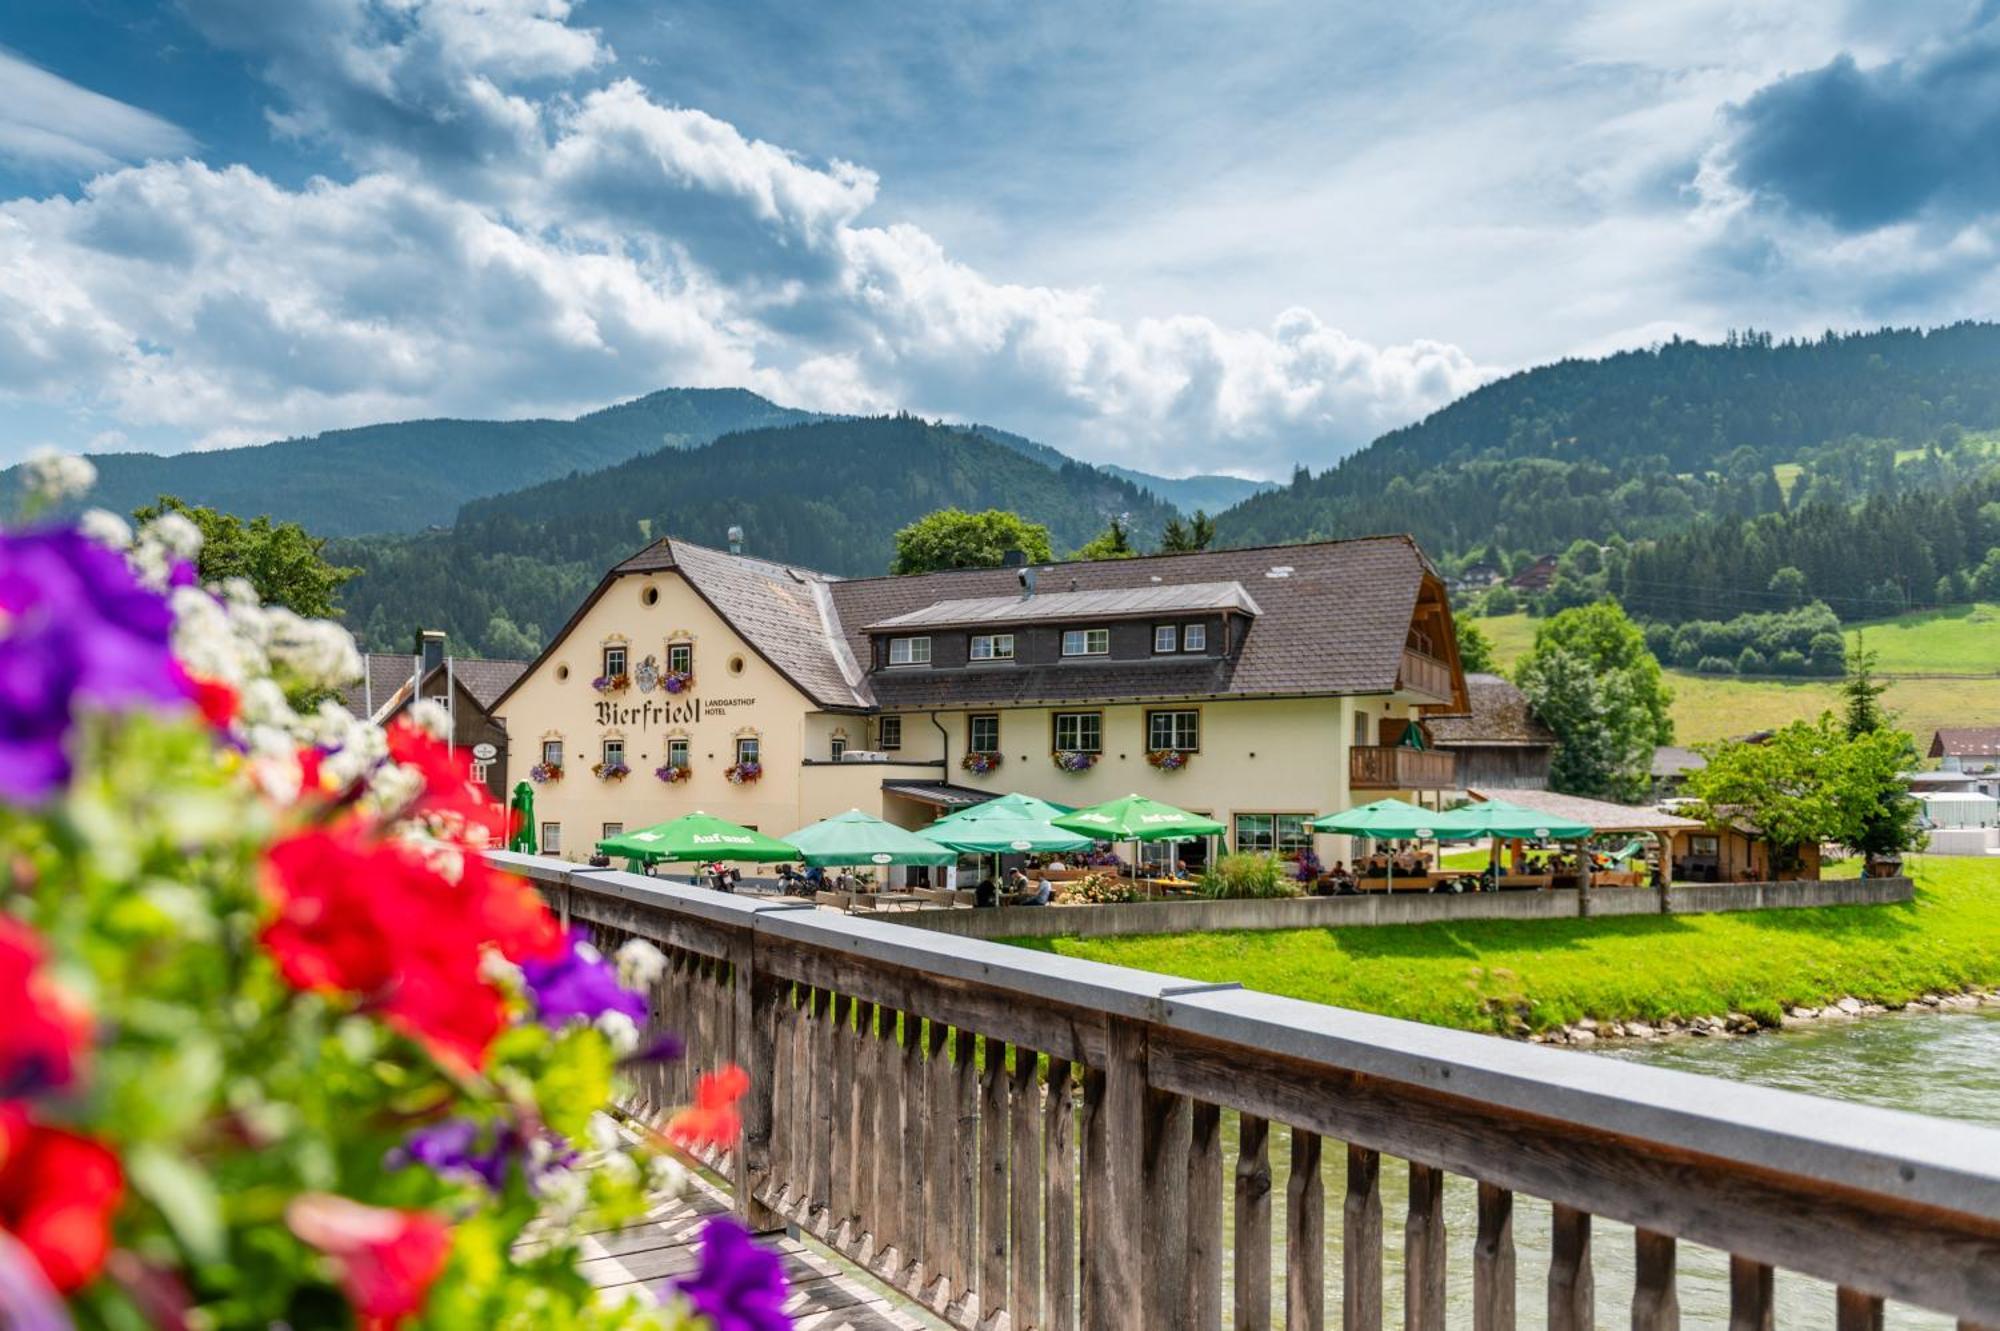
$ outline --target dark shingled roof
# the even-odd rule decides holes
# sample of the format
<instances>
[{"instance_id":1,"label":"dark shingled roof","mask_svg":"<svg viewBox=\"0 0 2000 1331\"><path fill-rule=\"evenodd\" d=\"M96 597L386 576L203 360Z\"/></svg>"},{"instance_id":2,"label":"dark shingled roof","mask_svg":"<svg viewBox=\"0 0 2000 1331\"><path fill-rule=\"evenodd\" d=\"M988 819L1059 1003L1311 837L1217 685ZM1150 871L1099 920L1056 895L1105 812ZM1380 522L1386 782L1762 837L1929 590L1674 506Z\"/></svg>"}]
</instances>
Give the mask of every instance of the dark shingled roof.
<instances>
[{"instance_id":1,"label":"dark shingled roof","mask_svg":"<svg viewBox=\"0 0 2000 1331\"><path fill-rule=\"evenodd\" d=\"M1456 714L1434 714L1426 718L1426 725L1435 743L1441 747L1499 746L1512 747L1551 747L1556 741L1555 733L1534 714L1524 693L1500 675L1484 673L1465 674L1470 711Z\"/></svg>"},{"instance_id":2,"label":"dark shingled roof","mask_svg":"<svg viewBox=\"0 0 2000 1331\"><path fill-rule=\"evenodd\" d=\"M1935 733L1929 756L1934 758L1953 757L1970 757L1993 758L2000 757L2000 726L1938 729Z\"/></svg>"},{"instance_id":3,"label":"dark shingled roof","mask_svg":"<svg viewBox=\"0 0 2000 1331\"><path fill-rule=\"evenodd\" d=\"M363 658L366 685L361 679L339 691L339 702L352 713L361 717L370 700L377 713L407 689L418 661L411 653L368 653ZM481 706L490 709L502 694L527 671L528 661L481 658L451 657L452 675Z\"/></svg>"},{"instance_id":4,"label":"dark shingled roof","mask_svg":"<svg viewBox=\"0 0 2000 1331\"><path fill-rule=\"evenodd\" d=\"M964 627L1042 622L1129 619L1201 611L1232 611L1255 617L1262 612L1240 583L1149 584L1119 589L949 599L864 627L868 632L925 628Z\"/></svg>"},{"instance_id":5,"label":"dark shingled roof","mask_svg":"<svg viewBox=\"0 0 2000 1331\"><path fill-rule=\"evenodd\" d=\"M1076 701L1212 695L1316 695L1393 692L1423 579L1437 573L1408 536L1392 536L1286 546L1055 564L1039 568L1040 591L1051 594L1239 583L1262 613L1248 624L1234 660L1206 657L983 668L976 672L916 669L870 678L859 663L872 660L865 628L946 601L1020 596L1017 569L942 570L931 574L845 579L664 537L612 568L528 670L540 665L618 576L675 569L768 662L820 707L837 709L1041 701Z\"/></svg>"}]
</instances>

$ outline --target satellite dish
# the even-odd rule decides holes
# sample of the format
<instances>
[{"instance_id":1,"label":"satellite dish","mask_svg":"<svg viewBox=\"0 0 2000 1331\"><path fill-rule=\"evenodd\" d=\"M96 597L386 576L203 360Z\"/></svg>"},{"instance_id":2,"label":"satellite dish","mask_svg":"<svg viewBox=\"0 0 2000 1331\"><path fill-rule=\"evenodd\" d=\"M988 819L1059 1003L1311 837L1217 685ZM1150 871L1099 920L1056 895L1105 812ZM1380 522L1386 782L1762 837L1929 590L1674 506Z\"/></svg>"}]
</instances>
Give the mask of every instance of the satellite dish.
<instances>
[{"instance_id":1,"label":"satellite dish","mask_svg":"<svg viewBox=\"0 0 2000 1331\"><path fill-rule=\"evenodd\" d=\"M893 855L879 852L871 856L871 861L878 865L887 865L893 862Z\"/></svg>"}]
</instances>

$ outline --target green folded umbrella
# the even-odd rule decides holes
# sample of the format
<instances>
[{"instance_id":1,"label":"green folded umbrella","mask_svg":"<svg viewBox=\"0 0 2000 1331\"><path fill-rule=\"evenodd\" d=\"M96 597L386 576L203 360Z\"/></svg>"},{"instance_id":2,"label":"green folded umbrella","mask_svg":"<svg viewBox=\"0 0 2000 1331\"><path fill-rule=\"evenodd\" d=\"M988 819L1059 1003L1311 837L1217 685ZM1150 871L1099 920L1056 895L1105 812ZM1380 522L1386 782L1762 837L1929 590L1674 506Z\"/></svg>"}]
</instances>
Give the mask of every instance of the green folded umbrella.
<instances>
[{"instance_id":1,"label":"green folded umbrella","mask_svg":"<svg viewBox=\"0 0 2000 1331\"><path fill-rule=\"evenodd\" d=\"M1186 840L1223 833L1226 827L1220 822L1134 794L1051 819L1054 826L1089 835L1104 841L1137 841Z\"/></svg>"},{"instance_id":2,"label":"green folded umbrella","mask_svg":"<svg viewBox=\"0 0 2000 1331\"><path fill-rule=\"evenodd\" d=\"M1051 802L1030 795L1010 793L959 810L935 820L934 827L975 819L982 820L999 816L1022 817L1045 822L1058 816L1072 812L1072 807Z\"/></svg>"},{"instance_id":3,"label":"green folded umbrella","mask_svg":"<svg viewBox=\"0 0 2000 1331\"><path fill-rule=\"evenodd\" d=\"M533 788L527 781L521 781L514 788L510 804L514 814L514 830L509 842L509 850L532 854L537 852L537 831L535 820Z\"/></svg>"},{"instance_id":4,"label":"green folded umbrella","mask_svg":"<svg viewBox=\"0 0 2000 1331\"><path fill-rule=\"evenodd\" d=\"M696 812L647 828L625 833L596 842L596 849L602 854L622 856L647 862L680 861L780 862L801 859L799 848L727 820Z\"/></svg>"},{"instance_id":5,"label":"green folded umbrella","mask_svg":"<svg viewBox=\"0 0 2000 1331\"><path fill-rule=\"evenodd\" d=\"M784 839L797 848L806 864L820 866L875 865L942 865L955 861L957 852L915 833L856 810L851 810L792 832Z\"/></svg>"},{"instance_id":6,"label":"green folded umbrella","mask_svg":"<svg viewBox=\"0 0 2000 1331\"><path fill-rule=\"evenodd\" d=\"M1391 798L1380 800L1338 813L1322 815L1311 820L1309 826L1316 832L1345 834L1380 839L1430 839L1447 835L1449 815Z\"/></svg>"}]
</instances>

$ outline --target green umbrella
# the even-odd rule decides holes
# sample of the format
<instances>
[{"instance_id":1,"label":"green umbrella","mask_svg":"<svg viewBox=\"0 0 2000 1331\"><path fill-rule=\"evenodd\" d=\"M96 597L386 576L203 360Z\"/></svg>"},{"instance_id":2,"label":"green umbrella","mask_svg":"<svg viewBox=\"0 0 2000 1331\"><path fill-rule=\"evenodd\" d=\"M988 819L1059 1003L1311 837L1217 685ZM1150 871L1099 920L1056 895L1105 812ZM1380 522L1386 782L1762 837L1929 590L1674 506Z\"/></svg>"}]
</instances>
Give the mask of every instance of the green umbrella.
<instances>
[{"instance_id":1,"label":"green umbrella","mask_svg":"<svg viewBox=\"0 0 2000 1331\"><path fill-rule=\"evenodd\" d=\"M533 788L527 781L521 781L514 788L510 804L516 819L514 832L509 840L509 847L511 851L533 854L537 852L537 830L535 821Z\"/></svg>"},{"instance_id":2,"label":"green umbrella","mask_svg":"<svg viewBox=\"0 0 2000 1331\"><path fill-rule=\"evenodd\" d=\"M727 820L696 812L647 828L597 841L596 850L607 855L619 855L644 861L685 861L780 862L802 858L797 847Z\"/></svg>"},{"instance_id":3,"label":"green umbrella","mask_svg":"<svg viewBox=\"0 0 2000 1331\"><path fill-rule=\"evenodd\" d=\"M1089 835L1103 841L1123 841L1191 840L1203 836L1221 834L1225 829L1220 822L1134 794L1051 819L1054 826Z\"/></svg>"},{"instance_id":4,"label":"green umbrella","mask_svg":"<svg viewBox=\"0 0 2000 1331\"><path fill-rule=\"evenodd\" d=\"M1531 838L1557 840L1574 840L1588 837L1595 831L1591 826L1500 800L1489 800L1472 804L1435 816L1439 836L1449 839L1470 839L1485 836L1500 838Z\"/></svg>"},{"instance_id":5,"label":"green umbrella","mask_svg":"<svg viewBox=\"0 0 2000 1331\"><path fill-rule=\"evenodd\" d=\"M1389 839L1404 838L1428 839L1448 834L1440 830L1449 826L1450 815L1391 798L1380 800L1338 813L1322 815L1311 820L1309 824L1314 831Z\"/></svg>"},{"instance_id":6,"label":"green umbrella","mask_svg":"<svg viewBox=\"0 0 2000 1331\"><path fill-rule=\"evenodd\" d=\"M922 834L938 844L966 854L1045 853L1088 849L1093 843L1093 838L1058 828L1045 819L1011 815L1003 812L984 817L971 818L958 815L933 823Z\"/></svg>"},{"instance_id":7,"label":"green umbrella","mask_svg":"<svg viewBox=\"0 0 2000 1331\"><path fill-rule=\"evenodd\" d=\"M983 820L998 816L1021 817L1044 822L1073 811L1072 807L1051 802L1030 795L1011 793L958 810L938 819L932 826L937 827L973 819Z\"/></svg>"},{"instance_id":8,"label":"green umbrella","mask_svg":"<svg viewBox=\"0 0 2000 1331\"><path fill-rule=\"evenodd\" d=\"M868 864L941 865L955 860L956 852L924 837L857 810L851 810L792 832L785 839L799 850L808 865L835 866Z\"/></svg>"}]
</instances>

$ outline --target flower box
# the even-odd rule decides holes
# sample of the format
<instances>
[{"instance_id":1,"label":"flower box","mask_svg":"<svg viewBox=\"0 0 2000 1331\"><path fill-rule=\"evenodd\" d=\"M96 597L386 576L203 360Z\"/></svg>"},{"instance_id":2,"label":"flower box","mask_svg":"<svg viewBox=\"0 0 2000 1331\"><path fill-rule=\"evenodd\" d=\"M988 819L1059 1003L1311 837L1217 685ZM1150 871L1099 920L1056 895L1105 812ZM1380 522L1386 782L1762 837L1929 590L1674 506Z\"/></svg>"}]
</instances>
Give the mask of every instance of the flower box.
<instances>
[{"instance_id":1,"label":"flower box","mask_svg":"<svg viewBox=\"0 0 2000 1331\"><path fill-rule=\"evenodd\" d=\"M677 784L689 780L692 774L691 767L685 764L665 764L655 769L655 776L661 781L668 784Z\"/></svg>"},{"instance_id":2,"label":"flower box","mask_svg":"<svg viewBox=\"0 0 2000 1331\"><path fill-rule=\"evenodd\" d=\"M667 671L660 676L659 687L668 693L676 695L693 690L695 680L692 672L681 672Z\"/></svg>"},{"instance_id":3,"label":"flower box","mask_svg":"<svg viewBox=\"0 0 2000 1331\"><path fill-rule=\"evenodd\" d=\"M620 782L630 774L630 767L623 763L606 764L601 762L594 765L592 769L594 775L605 782Z\"/></svg>"},{"instance_id":4,"label":"flower box","mask_svg":"<svg viewBox=\"0 0 2000 1331\"><path fill-rule=\"evenodd\" d=\"M760 763L756 762L734 764L725 769L725 777L730 783L739 785L755 783L761 778L763 771Z\"/></svg>"},{"instance_id":5,"label":"flower box","mask_svg":"<svg viewBox=\"0 0 2000 1331\"><path fill-rule=\"evenodd\" d=\"M547 763L534 765L529 772L530 779L538 784L550 784L560 782L563 776L563 767Z\"/></svg>"},{"instance_id":6,"label":"flower box","mask_svg":"<svg viewBox=\"0 0 2000 1331\"><path fill-rule=\"evenodd\" d=\"M1100 754L1082 751L1069 751L1057 750L1052 755L1052 761L1059 770L1072 773L1080 773L1090 770L1098 762Z\"/></svg>"},{"instance_id":7,"label":"flower box","mask_svg":"<svg viewBox=\"0 0 2000 1331\"><path fill-rule=\"evenodd\" d=\"M613 694L625 692L631 686L631 675L624 673L615 675L595 677L592 682L593 689L602 694Z\"/></svg>"},{"instance_id":8,"label":"flower box","mask_svg":"<svg viewBox=\"0 0 2000 1331\"><path fill-rule=\"evenodd\" d=\"M1174 749L1150 750L1147 755L1148 764L1161 771L1177 771L1186 767L1191 757L1189 751Z\"/></svg>"},{"instance_id":9,"label":"flower box","mask_svg":"<svg viewBox=\"0 0 2000 1331\"><path fill-rule=\"evenodd\" d=\"M1000 753L968 752L963 757L960 764L963 770L976 774L990 773L1001 765L1003 758Z\"/></svg>"}]
</instances>

